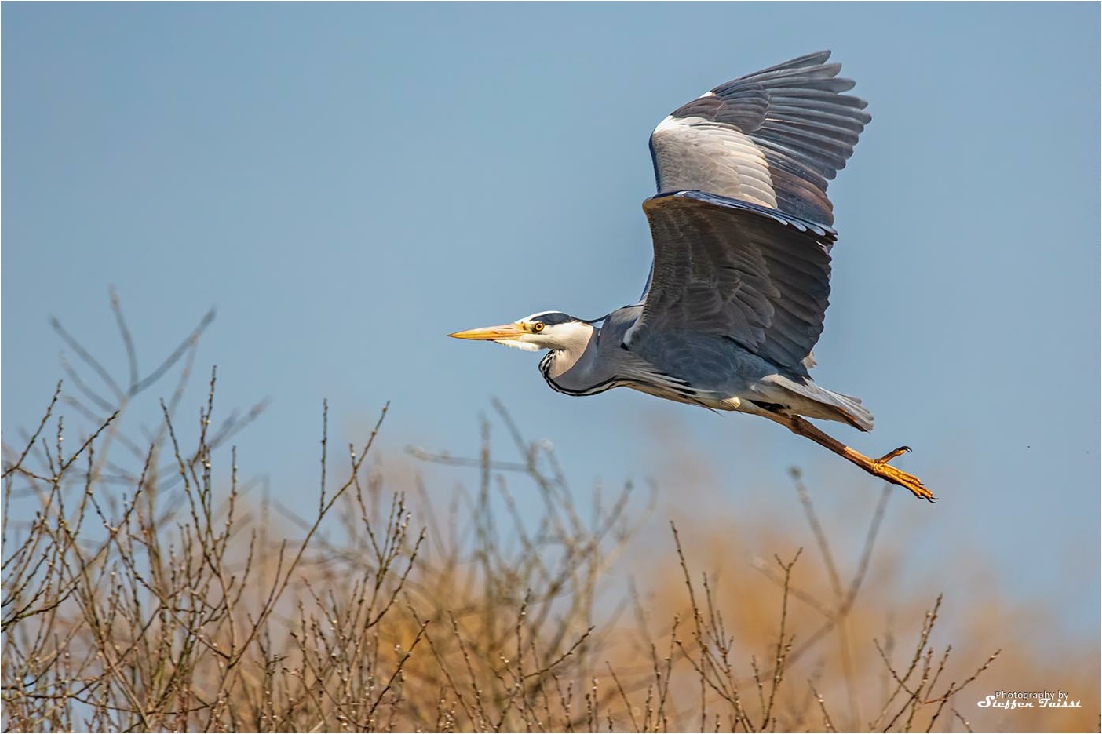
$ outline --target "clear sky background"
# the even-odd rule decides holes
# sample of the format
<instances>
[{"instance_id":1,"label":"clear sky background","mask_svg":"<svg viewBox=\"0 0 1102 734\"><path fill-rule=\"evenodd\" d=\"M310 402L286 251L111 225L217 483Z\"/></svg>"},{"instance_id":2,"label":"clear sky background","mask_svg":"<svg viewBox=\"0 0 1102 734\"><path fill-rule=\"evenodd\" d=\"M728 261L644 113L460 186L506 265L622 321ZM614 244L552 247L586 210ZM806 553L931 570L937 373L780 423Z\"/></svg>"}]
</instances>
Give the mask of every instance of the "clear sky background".
<instances>
[{"instance_id":1,"label":"clear sky background","mask_svg":"<svg viewBox=\"0 0 1102 734\"><path fill-rule=\"evenodd\" d=\"M814 378L831 389L861 396L877 418L872 435L831 424L832 433L873 456L906 442L916 450L899 461L942 497L934 507L900 496L892 521L923 539L914 571L943 578L946 592L970 582L953 574L964 554L994 558L997 583L1008 593L1046 601L1055 624L1097 640L1099 612L1099 6L1095 4L615 4L539 5L4 4L2 12L3 159L2 414L5 442L36 423L61 372L51 314L122 370L126 366L108 307L108 287L115 284L147 363L171 348L212 305L219 316L202 343L197 367L219 366L222 406L273 398L267 414L238 440L241 467L272 476L273 490L291 498L314 486L322 397L329 398L335 437L360 440L385 400L393 402L382 444L394 452L409 444L473 455L490 396L502 397L525 432L554 442L576 486L664 475L670 441L706 458L730 511L794 513L791 495L763 505L763 487L784 487L785 468L796 463L824 482L819 501L864 519L873 478L767 421L692 409L622 389L583 400L552 393L536 371L537 355L445 338L453 330L504 322L550 307L593 318L636 299L646 277L651 245L640 202L654 191L646 136L666 113L719 83L807 52L831 48L874 118L831 190L837 217L834 288Z\"/></svg>"}]
</instances>

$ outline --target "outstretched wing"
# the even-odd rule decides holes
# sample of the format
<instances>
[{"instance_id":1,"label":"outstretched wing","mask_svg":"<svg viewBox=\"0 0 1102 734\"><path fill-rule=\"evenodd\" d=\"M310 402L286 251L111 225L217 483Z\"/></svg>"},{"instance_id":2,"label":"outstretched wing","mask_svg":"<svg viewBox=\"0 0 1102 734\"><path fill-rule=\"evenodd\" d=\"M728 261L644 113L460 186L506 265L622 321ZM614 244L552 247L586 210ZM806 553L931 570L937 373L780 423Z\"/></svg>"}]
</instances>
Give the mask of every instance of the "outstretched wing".
<instances>
[{"instance_id":1,"label":"outstretched wing","mask_svg":"<svg viewBox=\"0 0 1102 734\"><path fill-rule=\"evenodd\" d=\"M640 318L624 336L625 345L643 350L649 335L669 330L683 330L725 336L778 366L800 375L806 375L808 355L820 336L829 295L830 248L834 240L834 230L755 204L696 191L657 194L642 205L650 223L654 248L651 281Z\"/></svg>"},{"instance_id":2,"label":"outstretched wing","mask_svg":"<svg viewBox=\"0 0 1102 734\"><path fill-rule=\"evenodd\" d=\"M843 93L855 86L853 81L838 77L840 64L828 62L830 51L810 54L721 85L674 111L658 125L649 139L659 193L687 190L698 190L771 208L792 216L828 226L833 224L832 206L826 194L827 184L846 163L865 125L871 120L864 100Z\"/></svg>"}]
</instances>

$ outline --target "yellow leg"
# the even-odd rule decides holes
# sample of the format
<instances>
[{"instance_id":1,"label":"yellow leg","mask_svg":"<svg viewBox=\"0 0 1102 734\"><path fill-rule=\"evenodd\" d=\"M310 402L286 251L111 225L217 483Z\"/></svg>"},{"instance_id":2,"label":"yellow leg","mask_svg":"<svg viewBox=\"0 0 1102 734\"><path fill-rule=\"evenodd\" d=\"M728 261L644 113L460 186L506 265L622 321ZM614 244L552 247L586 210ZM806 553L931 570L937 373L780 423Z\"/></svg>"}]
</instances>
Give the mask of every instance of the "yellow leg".
<instances>
[{"instance_id":1,"label":"yellow leg","mask_svg":"<svg viewBox=\"0 0 1102 734\"><path fill-rule=\"evenodd\" d=\"M927 489L917 477L891 466L888 462L911 449L905 445L890 452L879 459L872 459L858 452L824 433L804 419L797 416L788 416L772 413L767 416L773 420L784 425L797 434L808 438L857 465L869 473L909 490L917 497L933 503L936 499L931 491Z\"/></svg>"}]
</instances>

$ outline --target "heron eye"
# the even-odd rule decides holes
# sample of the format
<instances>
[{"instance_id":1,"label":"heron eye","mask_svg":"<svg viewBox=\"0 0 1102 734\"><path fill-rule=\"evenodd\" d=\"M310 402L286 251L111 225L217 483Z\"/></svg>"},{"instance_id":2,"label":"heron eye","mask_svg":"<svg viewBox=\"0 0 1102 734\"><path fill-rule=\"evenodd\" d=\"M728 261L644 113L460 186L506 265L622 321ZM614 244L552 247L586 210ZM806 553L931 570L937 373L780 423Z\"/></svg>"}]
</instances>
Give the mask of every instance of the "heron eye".
<instances>
[{"instance_id":1,"label":"heron eye","mask_svg":"<svg viewBox=\"0 0 1102 734\"><path fill-rule=\"evenodd\" d=\"M535 322L532 326L533 331L537 333L542 332L545 326L543 322Z\"/></svg>"}]
</instances>

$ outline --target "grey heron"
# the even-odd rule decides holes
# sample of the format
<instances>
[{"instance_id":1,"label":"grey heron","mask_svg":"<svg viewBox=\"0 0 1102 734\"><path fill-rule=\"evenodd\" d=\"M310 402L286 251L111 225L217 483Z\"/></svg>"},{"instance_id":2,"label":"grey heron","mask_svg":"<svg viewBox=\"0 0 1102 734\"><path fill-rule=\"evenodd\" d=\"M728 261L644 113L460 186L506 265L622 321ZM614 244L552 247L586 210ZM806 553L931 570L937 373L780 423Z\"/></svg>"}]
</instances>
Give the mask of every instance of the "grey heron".
<instances>
[{"instance_id":1,"label":"grey heron","mask_svg":"<svg viewBox=\"0 0 1102 734\"><path fill-rule=\"evenodd\" d=\"M831 249L836 239L827 184L843 168L870 117L864 100L847 94L855 82L838 76L840 68L827 51L803 56L723 84L671 112L651 133L650 146L658 193L642 202L652 233L654 259L641 300L593 320L583 320L558 311L542 311L508 324L451 333L454 338L484 340L528 350L548 350L538 367L550 388L572 396L590 395L624 386L658 397L717 410L738 411L766 417L846 458L866 471L932 502L935 497L917 478L888 463L910 449L904 446L874 460L820 431L804 418L837 421L868 432L874 419L858 399L817 386L809 374L828 304Z\"/></svg>"}]
</instances>

